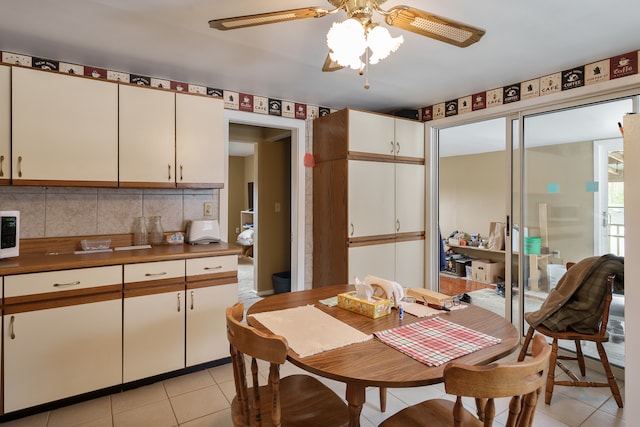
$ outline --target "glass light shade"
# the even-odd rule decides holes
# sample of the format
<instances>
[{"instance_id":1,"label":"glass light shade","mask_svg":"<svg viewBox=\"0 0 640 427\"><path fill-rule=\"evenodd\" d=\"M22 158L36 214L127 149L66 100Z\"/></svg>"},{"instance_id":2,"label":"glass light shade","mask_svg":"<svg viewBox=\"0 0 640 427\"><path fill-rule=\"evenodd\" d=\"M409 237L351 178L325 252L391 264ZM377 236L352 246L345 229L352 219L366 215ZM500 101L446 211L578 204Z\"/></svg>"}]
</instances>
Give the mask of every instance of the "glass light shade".
<instances>
[{"instance_id":1,"label":"glass light shade","mask_svg":"<svg viewBox=\"0 0 640 427\"><path fill-rule=\"evenodd\" d=\"M330 49L330 56L332 60L345 67L350 67L353 69L359 69L364 65L361 58L367 48L367 42L364 29L360 22L355 19L349 19L340 23L334 23L327 34L327 44Z\"/></svg>"},{"instance_id":2,"label":"glass light shade","mask_svg":"<svg viewBox=\"0 0 640 427\"><path fill-rule=\"evenodd\" d=\"M385 27L377 26L371 29L367 35L367 43L372 52L369 61L372 64L377 64L380 60L384 59L392 52L396 51L404 41L403 36L392 38L389 32Z\"/></svg>"}]
</instances>

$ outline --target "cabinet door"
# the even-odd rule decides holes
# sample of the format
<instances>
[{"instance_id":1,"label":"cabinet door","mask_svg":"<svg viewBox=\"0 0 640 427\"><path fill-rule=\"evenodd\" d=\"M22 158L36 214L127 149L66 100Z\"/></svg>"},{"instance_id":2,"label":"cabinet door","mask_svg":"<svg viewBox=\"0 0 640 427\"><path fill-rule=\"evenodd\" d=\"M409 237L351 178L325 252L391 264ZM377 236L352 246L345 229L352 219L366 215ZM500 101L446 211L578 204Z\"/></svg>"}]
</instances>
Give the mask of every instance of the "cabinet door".
<instances>
[{"instance_id":1,"label":"cabinet door","mask_svg":"<svg viewBox=\"0 0 640 427\"><path fill-rule=\"evenodd\" d=\"M186 366L190 366L229 357L229 347L226 334L226 320L225 316L226 308L232 306L238 299L237 283L189 289L187 293L186 328Z\"/></svg>"},{"instance_id":2,"label":"cabinet door","mask_svg":"<svg viewBox=\"0 0 640 427\"><path fill-rule=\"evenodd\" d=\"M10 181L10 165L11 121L11 92L10 67L6 66L0 66L0 185L8 185Z\"/></svg>"},{"instance_id":3,"label":"cabinet door","mask_svg":"<svg viewBox=\"0 0 640 427\"><path fill-rule=\"evenodd\" d=\"M349 221L347 233L349 238L354 237L391 235L395 233L395 207L394 198L395 166L392 162L354 161L348 161L348 217Z\"/></svg>"},{"instance_id":4,"label":"cabinet door","mask_svg":"<svg viewBox=\"0 0 640 427\"><path fill-rule=\"evenodd\" d=\"M215 98L183 94L176 94L176 162L177 172L176 181L179 186L191 186L195 185L212 186L212 184L222 185L225 180L224 162L225 156L223 121L223 101Z\"/></svg>"},{"instance_id":5,"label":"cabinet door","mask_svg":"<svg viewBox=\"0 0 640 427\"><path fill-rule=\"evenodd\" d=\"M5 413L120 384L122 380L122 301L115 300L4 315L4 407Z\"/></svg>"},{"instance_id":6,"label":"cabinet door","mask_svg":"<svg viewBox=\"0 0 640 427\"><path fill-rule=\"evenodd\" d=\"M123 372L123 381L128 382L184 368L185 358L185 290L133 297L125 297L124 301Z\"/></svg>"},{"instance_id":7,"label":"cabinet door","mask_svg":"<svg viewBox=\"0 0 640 427\"><path fill-rule=\"evenodd\" d=\"M390 280L394 280L395 276L395 242L355 247L349 248L348 253L349 274L348 279L349 283L354 283L354 278L357 277L362 281L367 275L371 275Z\"/></svg>"},{"instance_id":8,"label":"cabinet door","mask_svg":"<svg viewBox=\"0 0 640 427\"><path fill-rule=\"evenodd\" d=\"M394 156L395 152L395 141L394 118L390 116L386 116L358 111L349 110L349 151L356 152L361 152Z\"/></svg>"},{"instance_id":9,"label":"cabinet door","mask_svg":"<svg viewBox=\"0 0 640 427\"><path fill-rule=\"evenodd\" d=\"M425 157L424 134L424 123L401 119L395 119L395 128L396 156L403 157L413 157L422 159Z\"/></svg>"},{"instance_id":10,"label":"cabinet door","mask_svg":"<svg viewBox=\"0 0 640 427\"><path fill-rule=\"evenodd\" d=\"M398 163L396 165L395 197L396 231L400 233L424 231L425 211L425 169L424 165Z\"/></svg>"},{"instance_id":11,"label":"cabinet door","mask_svg":"<svg viewBox=\"0 0 640 427\"><path fill-rule=\"evenodd\" d=\"M30 179L35 185L41 185L43 181L65 181L72 181L75 186L80 181L89 182L93 185L116 186L118 174L118 97L117 84L108 82L51 72L13 67L12 72L12 177L15 183L28 184Z\"/></svg>"},{"instance_id":12,"label":"cabinet door","mask_svg":"<svg viewBox=\"0 0 640 427\"><path fill-rule=\"evenodd\" d=\"M119 174L120 186L138 186L142 184L157 187L175 187L175 94L172 92L142 87L123 85L119 85Z\"/></svg>"},{"instance_id":13,"label":"cabinet door","mask_svg":"<svg viewBox=\"0 0 640 427\"><path fill-rule=\"evenodd\" d=\"M400 241L396 242L395 251L395 280L404 287L424 287L424 277L425 261L424 252L425 240L412 240L410 241Z\"/></svg>"}]
</instances>

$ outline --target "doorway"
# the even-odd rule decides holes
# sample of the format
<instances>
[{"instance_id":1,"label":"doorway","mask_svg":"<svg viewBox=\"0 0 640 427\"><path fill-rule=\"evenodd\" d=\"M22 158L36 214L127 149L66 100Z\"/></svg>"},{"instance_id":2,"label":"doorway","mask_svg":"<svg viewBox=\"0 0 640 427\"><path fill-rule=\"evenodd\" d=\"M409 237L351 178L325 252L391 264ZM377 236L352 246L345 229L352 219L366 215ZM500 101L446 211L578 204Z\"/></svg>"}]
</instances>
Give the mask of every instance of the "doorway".
<instances>
[{"instance_id":1,"label":"doorway","mask_svg":"<svg viewBox=\"0 0 640 427\"><path fill-rule=\"evenodd\" d=\"M290 256L290 265L285 266L291 273L291 290L301 290L311 286L305 283L305 256L304 252L306 236L305 229L305 193L303 160L306 140L306 122L302 120L248 113L232 110L225 110L225 123L227 143L227 150L226 175L230 174L229 156L229 142L230 128L234 125L245 125L274 130L275 133L287 132L290 136L289 143L291 148L287 150L287 158L289 162L287 169L289 187L287 201L280 202L290 204L290 223L289 230L286 234L286 239L289 243L287 252ZM221 222L227 224L231 222L230 215L236 215L235 211L231 214L229 205L230 195L230 188L220 189L220 212ZM264 279L256 285L256 293L265 295L271 293L271 275L268 279ZM230 232L228 228L224 230L226 241L234 242L237 237L233 228ZM254 182L255 193L260 194L260 179L256 178ZM254 218L260 215L260 209L259 200L254 207ZM271 203L270 210L276 211L279 206L275 203ZM260 235L256 232L255 244L259 245ZM256 253L254 248L254 256L259 257ZM286 207L280 204L280 209ZM268 243L269 239L262 240ZM256 221L256 227L260 226Z\"/></svg>"}]
</instances>

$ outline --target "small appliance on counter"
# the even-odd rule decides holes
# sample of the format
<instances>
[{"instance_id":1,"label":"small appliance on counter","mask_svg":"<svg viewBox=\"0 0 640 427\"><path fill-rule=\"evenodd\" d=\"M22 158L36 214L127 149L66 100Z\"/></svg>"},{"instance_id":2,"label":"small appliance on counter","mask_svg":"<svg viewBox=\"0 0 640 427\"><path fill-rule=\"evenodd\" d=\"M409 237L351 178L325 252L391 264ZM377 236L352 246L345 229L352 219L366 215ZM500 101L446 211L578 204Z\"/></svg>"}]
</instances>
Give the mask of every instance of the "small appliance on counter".
<instances>
[{"instance_id":1,"label":"small appliance on counter","mask_svg":"<svg viewBox=\"0 0 640 427\"><path fill-rule=\"evenodd\" d=\"M220 241L220 229L218 220L194 220L188 223L186 232L187 236L187 243L192 244L200 244L215 243Z\"/></svg>"},{"instance_id":2,"label":"small appliance on counter","mask_svg":"<svg viewBox=\"0 0 640 427\"><path fill-rule=\"evenodd\" d=\"M20 224L20 215L19 211L0 211L0 259L19 256Z\"/></svg>"}]
</instances>

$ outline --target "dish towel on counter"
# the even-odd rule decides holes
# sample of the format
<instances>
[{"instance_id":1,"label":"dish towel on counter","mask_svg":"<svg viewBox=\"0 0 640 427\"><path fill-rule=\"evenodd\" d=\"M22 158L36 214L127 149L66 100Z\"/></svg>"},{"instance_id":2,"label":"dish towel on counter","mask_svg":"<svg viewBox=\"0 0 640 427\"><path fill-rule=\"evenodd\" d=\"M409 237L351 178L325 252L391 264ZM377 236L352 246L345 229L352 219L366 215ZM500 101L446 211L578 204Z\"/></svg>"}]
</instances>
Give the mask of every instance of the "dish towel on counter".
<instances>
[{"instance_id":1,"label":"dish towel on counter","mask_svg":"<svg viewBox=\"0 0 640 427\"><path fill-rule=\"evenodd\" d=\"M429 366L439 366L449 361L501 342L499 338L493 337L436 317L422 321L374 333L380 341Z\"/></svg>"},{"instance_id":2,"label":"dish towel on counter","mask_svg":"<svg viewBox=\"0 0 640 427\"><path fill-rule=\"evenodd\" d=\"M312 305L254 314L250 315L276 335L281 335L287 340L289 347L302 357L310 356L325 351L372 339L373 335L365 334L343 322L335 318Z\"/></svg>"}]
</instances>

